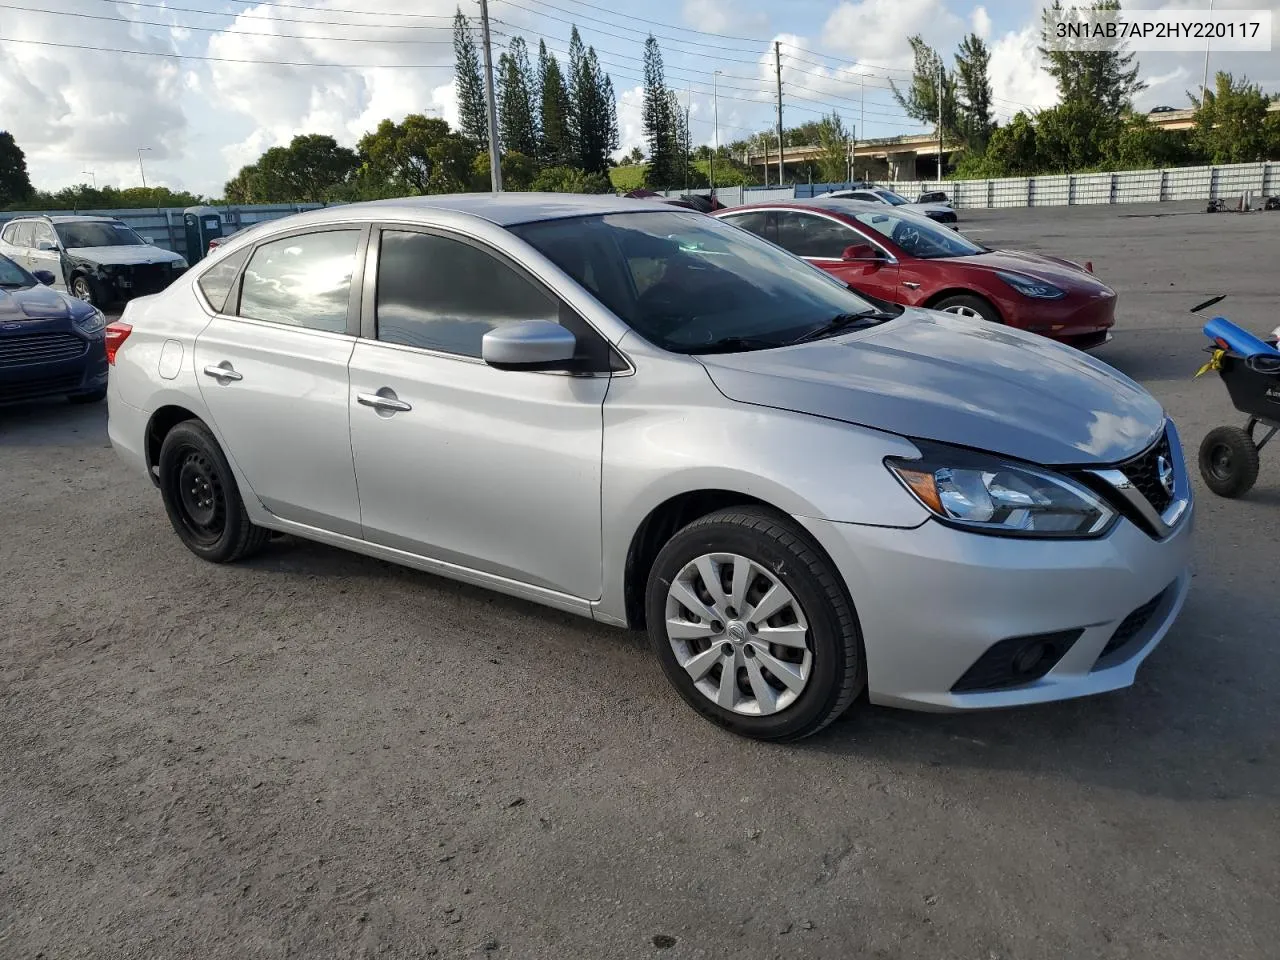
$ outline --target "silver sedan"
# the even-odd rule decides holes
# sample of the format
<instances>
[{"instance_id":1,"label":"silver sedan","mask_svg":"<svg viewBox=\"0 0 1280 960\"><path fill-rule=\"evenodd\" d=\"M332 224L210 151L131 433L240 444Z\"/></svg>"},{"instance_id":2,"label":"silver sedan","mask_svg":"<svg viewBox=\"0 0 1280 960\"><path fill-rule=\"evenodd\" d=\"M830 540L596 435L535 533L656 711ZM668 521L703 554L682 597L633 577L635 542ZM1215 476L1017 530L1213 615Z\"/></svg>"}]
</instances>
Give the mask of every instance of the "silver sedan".
<instances>
[{"instance_id":1,"label":"silver sedan","mask_svg":"<svg viewBox=\"0 0 1280 960\"><path fill-rule=\"evenodd\" d=\"M293 534L490 588L621 627L645 628L676 691L703 716L744 735L783 741L820 731L858 699L940 711L1049 701L1124 687L1173 623L1186 594L1193 507L1177 431L1152 396L1116 371L1070 348L977 320L868 302L828 275L751 234L699 214L629 199L511 194L429 197L310 211L232 239L162 294L134 301L108 332L110 437L119 454L158 487L174 531L195 555L216 563L239 560L265 547L269 531Z\"/></svg>"}]
</instances>

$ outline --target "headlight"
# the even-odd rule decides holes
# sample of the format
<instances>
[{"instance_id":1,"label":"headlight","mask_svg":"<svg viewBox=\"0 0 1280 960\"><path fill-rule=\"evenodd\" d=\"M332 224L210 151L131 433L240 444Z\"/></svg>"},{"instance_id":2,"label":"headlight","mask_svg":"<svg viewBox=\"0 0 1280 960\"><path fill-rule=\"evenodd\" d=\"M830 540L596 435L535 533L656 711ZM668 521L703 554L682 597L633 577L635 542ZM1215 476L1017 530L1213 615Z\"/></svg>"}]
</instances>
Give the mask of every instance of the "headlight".
<instances>
[{"instance_id":1,"label":"headlight","mask_svg":"<svg viewBox=\"0 0 1280 960\"><path fill-rule=\"evenodd\" d=\"M1025 296L1035 299L1055 300L1062 299L1066 295L1064 291L1045 281L1014 273L998 272L997 275L1007 284Z\"/></svg>"},{"instance_id":2,"label":"headlight","mask_svg":"<svg viewBox=\"0 0 1280 960\"><path fill-rule=\"evenodd\" d=\"M977 532L999 535L1052 538L1078 538L1102 535L1110 526L1118 514L1090 490L1068 478L1043 469L1006 461L998 457L935 444L914 441L924 455L919 459L887 458L885 464L917 499L941 521Z\"/></svg>"},{"instance_id":3,"label":"headlight","mask_svg":"<svg viewBox=\"0 0 1280 960\"><path fill-rule=\"evenodd\" d=\"M187 269L189 265L185 259L181 259L170 262L171 269L176 270L183 270Z\"/></svg>"},{"instance_id":4,"label":"headlight","mask_svg":"<svg viewBox=\"0 0 1280 960\"><path fill-rule=\"evenodd\" d=\"M73 322L80 331L90 335L99 333L106 327L106 320L104 314L94 307L92 313L73 318Z\"/></svg>"}]
</instances>

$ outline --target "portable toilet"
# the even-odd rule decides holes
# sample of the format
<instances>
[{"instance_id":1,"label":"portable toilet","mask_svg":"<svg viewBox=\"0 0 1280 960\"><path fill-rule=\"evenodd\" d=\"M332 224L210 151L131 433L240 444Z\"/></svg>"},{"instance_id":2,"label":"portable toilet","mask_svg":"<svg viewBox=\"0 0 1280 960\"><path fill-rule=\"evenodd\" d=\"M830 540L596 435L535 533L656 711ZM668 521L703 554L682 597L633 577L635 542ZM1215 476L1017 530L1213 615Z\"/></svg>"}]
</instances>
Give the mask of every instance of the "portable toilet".
<instances>
[{"instance_id":1,"label":"portable toilet","mask_svg":"<svg viewBox=\"0 0 1280 960\"><path fill-rule=\"evenodd\" d=\"M206 255L210 240L222 237L222 215L217 209L209 206L194 206L186 209L183 216L186 242L186 259L192 266Z\"/></svg>"}]
</instances>

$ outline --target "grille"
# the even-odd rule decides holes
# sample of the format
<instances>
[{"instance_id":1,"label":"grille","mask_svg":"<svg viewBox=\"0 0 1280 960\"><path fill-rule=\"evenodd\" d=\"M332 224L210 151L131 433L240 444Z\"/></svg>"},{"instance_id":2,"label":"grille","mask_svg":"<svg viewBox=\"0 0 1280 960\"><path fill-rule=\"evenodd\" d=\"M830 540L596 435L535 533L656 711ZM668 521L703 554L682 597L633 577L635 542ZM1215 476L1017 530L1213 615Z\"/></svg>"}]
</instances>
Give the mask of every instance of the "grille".
<instances>
[{"instance_id":1,"label":"grille","mask_svg":"<svg viewBox=\"0 0 1280 960\"><path fill-rule=\"evenodd\" d=\"M0 381L0 401L14 401L69 393L74 391L81 386L83 376L79 373L57 377L14 382Z\"/></svg>"},{"instance_id":2,"label":"grille","mask_svg":"<svg viewBox=\"0 0 1280 960\"><path fill-rule=\"evenodd\" d=\"M154 294L163 291L176 276L181 274L173 269L166 263L160 264L141 264L135 265L128 269L127 275L132 283L131 294L138 296Z\"/></svg>"},{"instance_id":3,"label":"grille","mask_svg":"<svg viewBox=\"0 0 1280 960\"><path fill-rule=\"evenodd\" d=\"M1158 443L1139 456L1118 466L1118 468L1143 495L1157 512L1162 514L1169 506L1172 501L1172 496L1164 487L1159 478L1158 460L1162 457L1171 465L1173 464L1167 433L1162 435Z\"/></svg>"},{"instance_id":4,"label":"grille","mask_svg":"<svg viewBox=\"0 0 1280 960\"><path fill-rule=\"evenodd\" d=\"M39 333L0 337L0 369L75 359L84 355L88 349L88 342L74 335L64 332Z\"/></svg>"},{"instance_id":5,"label":"grille","mask_svg":"<svg viewBox=\"0 0 1280 960\"><path fill-rule=\"evenodd\" d=\"M1076 629L1056 633L1009 638L996 643L986 650L951 688L953 692L971 692L999 689L1029 683L1042 677L1054 667L1082 634L1084 630ZM1020 656L1032 646L1040 648L1038 658L1031 662Z\"/></svg>"},{"instance_id":6,"label":"grille","mask_svg":"<svg viewBox=\"0 0 1280 960\"><path fill-rule=\"evenodd\" d=\"M1131 612L1119 625L1100 655L1100 659L1121 648L1131 640L1146 626L1164 598L1166 591L1162 591L1159 595Z\"/></svg>"}]
</instances>

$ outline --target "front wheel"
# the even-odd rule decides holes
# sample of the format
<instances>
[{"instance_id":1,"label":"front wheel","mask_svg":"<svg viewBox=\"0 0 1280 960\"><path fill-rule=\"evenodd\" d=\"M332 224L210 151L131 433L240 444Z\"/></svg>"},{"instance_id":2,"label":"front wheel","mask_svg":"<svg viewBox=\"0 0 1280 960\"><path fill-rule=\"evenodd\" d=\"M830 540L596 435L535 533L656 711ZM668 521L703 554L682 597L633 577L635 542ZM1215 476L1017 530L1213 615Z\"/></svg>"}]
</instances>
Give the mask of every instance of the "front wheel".
<instances>
[{"instance_id":1,"label":"front wheel","mask_svg":"<svg viewBox=\"0 0 1280 960\"><path fill-rule=\"evenodd\" d=\"M175 531L186 546L198 556L211 562L224 563L247 558L261 549L267 538L267 531L250 523L229 464L210 430L199 420L187 420L173 427L164 438L158 460L160 486L167 514Z\"/></svg>"},{"instance_id":2,"label":"front wheel","mask_svg":"<svg viewBox=\"0 0 1280 960\"><path fill-rule=\"evenodd\" d=\"M945 298L934 305L933 309L952 314L995 323L1001 323L1001 318L997 310L990 302L976 295L964 294L959 294Z\"/></svg>"},{"instance_id":3,"label":"front wheel","mask_svg":"<svg viewBox=\"0 0 1280 960\"><path fill-rule=\"evenodd\" d=\"M72 281L71 292L74 297L95 306L99 306L99 299L93 283L87 276L82 274L74 277Z\"/></svg>"},{"instance_id":4,"label":"front wheel","mask_svg":"<svg viewBox=\"0 0 1280 960\"><path fill-rule=\"evenodd\" d=\"M865 659L855 615L835 569L803 530L781 515L764 509L746 508L715 512L684 527L661 549L649 577L645 601L649 637L668 677L685 701L704 717L736 733L764 740L787 741L814 734L841 715L865 686Z\"/></svg>"},{"instance_id":5,"label":"front wheel","mask_svg":"<svg viewBox=\"0 0 1280 960\"><path fill-rule=\"evenodd\" d=\"M1259 470L1259 457L1257 448L1248 432L1240 427L1224 426L1213 429L1204 439L1199 450L1199 467L1206 485L1215 493L1226 498L1237 498L1248 492L1255 484Z\"/></svg>"}]
</instances>

